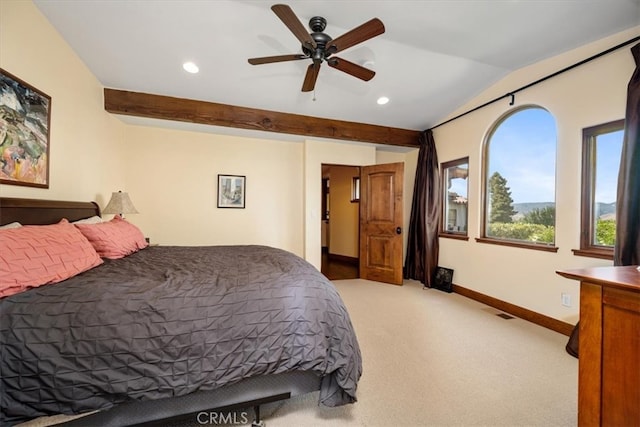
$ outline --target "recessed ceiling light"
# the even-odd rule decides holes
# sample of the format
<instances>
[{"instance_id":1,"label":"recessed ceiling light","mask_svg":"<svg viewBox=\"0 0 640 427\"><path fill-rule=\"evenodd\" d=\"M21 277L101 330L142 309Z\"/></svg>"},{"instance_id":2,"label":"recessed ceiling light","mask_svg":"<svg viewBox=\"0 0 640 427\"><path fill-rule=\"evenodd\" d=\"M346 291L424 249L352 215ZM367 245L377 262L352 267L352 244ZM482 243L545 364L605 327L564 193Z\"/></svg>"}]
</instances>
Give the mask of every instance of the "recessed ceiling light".
<instances>
[{"instance_id":1,"label":"recessed ceiling light","mask_svg":"<svg viewBox=\"0 0 640 427\"><path fill-rule=\"evenodd\" d=\"M199 68L198 67L195 63L191 62L185 62L183 65L183 69L188 72L194 74L199 72Z\"/></svg>"},{"instance_id":2,"label":"recessed ceiling light","mask_svg":"<svg viewBox=\"0 0 640 427\"><path fill-rule=\"evenodd\" d=\"M377 102L379 105L383 105L389 102L389 98L385 96L381 96L383 97L378 98Z\"/></svg>"}]
</instances>

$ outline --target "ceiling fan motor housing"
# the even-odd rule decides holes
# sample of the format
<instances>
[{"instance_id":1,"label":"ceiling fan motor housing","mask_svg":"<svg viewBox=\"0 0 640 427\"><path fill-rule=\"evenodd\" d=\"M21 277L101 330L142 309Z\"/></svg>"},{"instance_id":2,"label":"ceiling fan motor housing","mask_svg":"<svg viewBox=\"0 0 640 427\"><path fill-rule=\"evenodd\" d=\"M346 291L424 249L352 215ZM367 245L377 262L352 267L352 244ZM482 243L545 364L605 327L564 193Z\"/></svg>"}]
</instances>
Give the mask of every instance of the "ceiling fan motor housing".
<instances>
[{"instance_id":1,"label":"ceiling fan motor housing","mask_svg":"<svg viewBox=\"0 0 640 427\"><path fill-rule=\"evenodd\" d=\"M312 31L310 35L318 46L314 49L310 49L303 44L302 46L303 52L314 60L314 62L320 62L332 54L326 51L326 46L332 39L332 37L323 32L326 27L327 22L325 18L317 16L310 19L309 23L309 27Z\"/></svg>"}]
</instances>

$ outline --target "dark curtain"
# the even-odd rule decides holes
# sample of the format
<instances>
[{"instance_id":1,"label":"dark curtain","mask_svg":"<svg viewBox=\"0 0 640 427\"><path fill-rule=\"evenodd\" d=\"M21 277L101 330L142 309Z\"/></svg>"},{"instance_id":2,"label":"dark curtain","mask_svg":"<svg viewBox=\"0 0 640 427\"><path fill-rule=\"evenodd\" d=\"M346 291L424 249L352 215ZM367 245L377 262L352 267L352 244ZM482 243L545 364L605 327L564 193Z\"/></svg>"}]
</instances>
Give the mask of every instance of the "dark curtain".
<instances>
[{"instance_id":1,"label":"dark curtain","mask_svg":"<svg viewBox=\"0 0 640 427\"><path fill-rule=\"evenodd\" d=\"M628 85L626 114L625 115L625 128L618 181L616 211L616 239L614 261L614 265L640 265L640 135L638 131L640 120L640 43L631 48L636 67Z\"/></svg>"},{"instance_id":2,"label":"dark curtain","mask_svg":"<svg viewBox=\"0 0 640 427\"><path fill-rule=\"evenodd\" d=\"M433 134L431 130L425 130L420 135L420 146L415 181L408 235L407 253L405 261L404 278L418 280L426 287L431 287L438 261L439 245L438 237L441 211L441 201L439 167Z\"/></svg>"},{"instance_id":3,"label":"dark curtain","mask_svg":"<svg viewBox=\"0 0 640 427\"><path fill-rule=\"evenodd\" d=\"M640 264L640 137L638 130L640 119L640 44L636 44L631 50L636 66L635 70L628 84L626 113L625 118L625 127L618 182L616 208L616 241L614 249L614 265L619 266ZM575 327L566 346L567 352L578 358L579 348L579 321Z\"/></svg>"}]
</instances>

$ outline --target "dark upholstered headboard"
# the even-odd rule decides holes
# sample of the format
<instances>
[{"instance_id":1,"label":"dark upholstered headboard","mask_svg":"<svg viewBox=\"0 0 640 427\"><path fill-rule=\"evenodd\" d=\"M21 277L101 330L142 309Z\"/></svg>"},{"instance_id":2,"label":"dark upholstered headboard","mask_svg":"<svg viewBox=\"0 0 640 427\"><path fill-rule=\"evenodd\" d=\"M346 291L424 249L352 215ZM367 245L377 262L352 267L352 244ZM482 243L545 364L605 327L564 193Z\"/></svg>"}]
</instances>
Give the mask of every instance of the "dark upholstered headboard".
<instances>
[{"instance_id":1,"label":"dark upholstered headboard","mask_svg":"<svg viewBox=\"0 0 640 427\"><path fill-rule=\"evenodd\" d=\"M70 221L74 221L96 215L100 215L100 209L96 202L59 201L18 198L10 198L0 197L0 225L6 224L17 221L24 225L40 225L51 224L59 222L62 218L66 218Z\"/></svg>"}]
</instances>

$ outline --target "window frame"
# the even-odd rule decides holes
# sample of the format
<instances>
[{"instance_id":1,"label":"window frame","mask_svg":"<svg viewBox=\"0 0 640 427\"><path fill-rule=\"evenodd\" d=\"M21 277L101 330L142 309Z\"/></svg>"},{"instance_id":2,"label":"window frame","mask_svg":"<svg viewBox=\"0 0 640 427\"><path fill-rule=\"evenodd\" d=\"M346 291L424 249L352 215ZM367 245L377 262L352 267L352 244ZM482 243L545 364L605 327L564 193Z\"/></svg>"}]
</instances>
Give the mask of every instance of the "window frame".
<instances>
[{"instance_id":1,"label":"window frame","mask_svg":"<svg viewBox=\"0 0 640 427\"><path fill-rule=\"evenodd\" d=\"M358 175L359 176L354 176L352 179L351 194L351 198L350 202L353 203L359 203L360 201L360 176Z\"/></svg>"},{"instance_id":2,"label":"window frame","mask_svg":"<svg viewBox=\"0 0 640 427\"><path fill-rule=\"evenodd\" d=\"M524 240L506 239L487 236L487 214L488 192L489 170L489 152L491 140L497 129L509 118L519 112L529 109L541 109L551 114L548 109L536 104L526 104L510 110L506 112L501 116L489 127L489 131L485 136L482 153L482 177L481 194L480 237L475 238L476 242L481 243L490 244L557 253L559 249L555 243L555 237L553 244L533 242L529 242ZM556 142L556 162L554 180L555 178L554 201L557 196L557 139ZM554 236L557 236L557 216L554 226ZM557 128L556 130L556 139L557 137Z\"/></svg>"},{"instance_id":3,"label":"window frame","mask_svg":"<svg viewBox=\"0 0 640 427\"><path fill-rule=\"evenodd\" d=\"M322 191L321 212L322 221L329 221L329 202L330 182L330 178L322 178L321 183L322 181Z\"/></svg>"},{"instance_id":4,"label":"window frame","mask_svg":"<svg viewBox=\"0 0 640 427\"><path fill-rule=\"evenodd\" d=\"M468 241L469 239L468 233L469 227L469 206L468 202L469 188L469 182L470 176L468 171L467 175L467 207L466 230L462 231L450 231L445 228L446 210L448 206L446 202L448 197L448 190L445 184L446 180L446 173L447 169L464 164L467 164L467 170L469 170L469 156L445 162L440 164L440 180L442 188L441 194L442 200L442 209L439 228L439 237L451 238L455 239Z\"/></svg>"},{"instance_id":5,"label":"window frame","mask_svg":"<svg viewBox=\"0 0 640 427\"><path fill-rule=\"evenodd\" d=\"M612 260L614 259L614 247L593 244L595 231L593 226L594 214L595 179L596 157L596 141L598 136L609 133L624 130L625 120L621 119L589 127L583 129L582 148L581 197L580 230L580 249L572 249L573 255Z\"/></svg>"}]
</instances>

